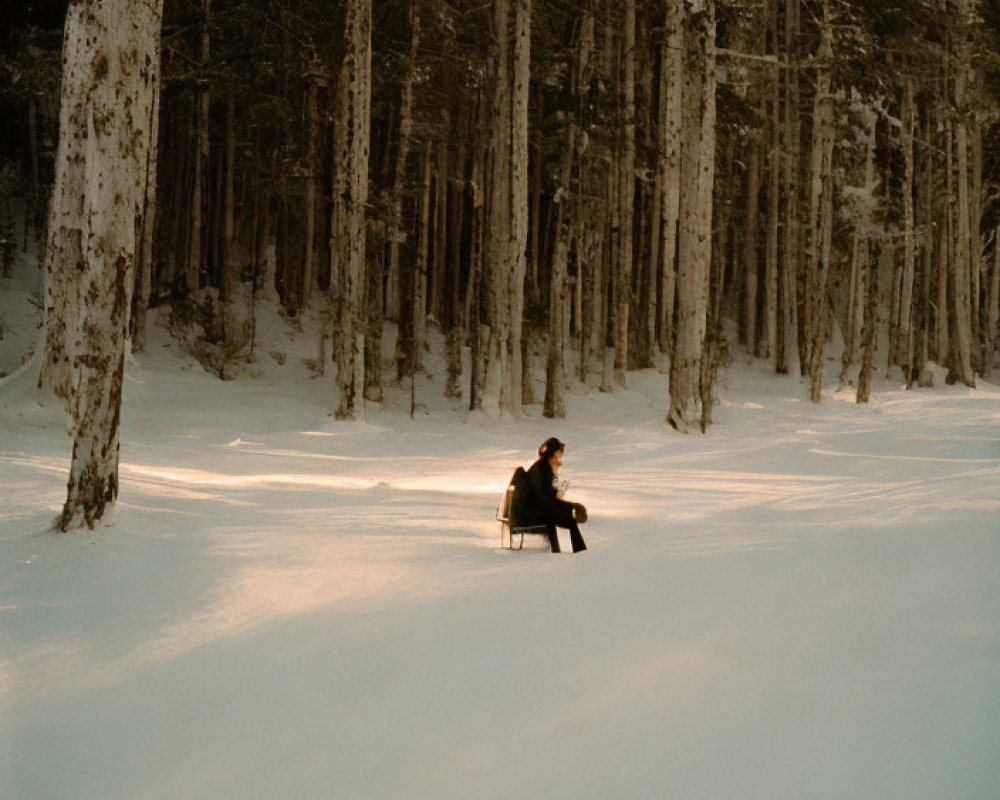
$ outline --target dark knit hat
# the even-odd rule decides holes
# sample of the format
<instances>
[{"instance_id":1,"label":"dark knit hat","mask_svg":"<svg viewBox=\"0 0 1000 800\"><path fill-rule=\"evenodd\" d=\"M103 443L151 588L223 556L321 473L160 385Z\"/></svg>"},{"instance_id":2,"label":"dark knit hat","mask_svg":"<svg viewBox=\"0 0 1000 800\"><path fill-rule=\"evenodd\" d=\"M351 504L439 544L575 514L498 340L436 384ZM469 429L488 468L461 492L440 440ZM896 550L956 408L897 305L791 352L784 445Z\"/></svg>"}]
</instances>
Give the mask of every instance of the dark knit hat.
<instances>
[{"instance_id":1,"label":"dark knit hat","mask_svg":"<svg viewBox=\"0 0 1000 800\"><path fill-rule=\"evenodd\" d=\"M538 451L539 458L547 458L553 455L554 453L565 450L565 444L556 437L551 437L541 444Z\"/></svg>"}]
</instances>

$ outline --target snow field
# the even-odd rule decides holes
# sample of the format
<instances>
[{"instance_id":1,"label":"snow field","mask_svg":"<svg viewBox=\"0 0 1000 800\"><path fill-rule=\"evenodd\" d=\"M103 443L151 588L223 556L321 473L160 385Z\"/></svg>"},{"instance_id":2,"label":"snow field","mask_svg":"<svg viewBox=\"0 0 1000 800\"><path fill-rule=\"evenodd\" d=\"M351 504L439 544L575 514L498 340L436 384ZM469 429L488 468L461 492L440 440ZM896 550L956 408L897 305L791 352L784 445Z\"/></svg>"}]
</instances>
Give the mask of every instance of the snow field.
<instances>
[{"instance_id":1,"label":"snow field","mask_svg":"<svg viewBox=\"0 0 1000 800\"><path fill-rule=\"evenodd\" d=\"M772 377L763 365L739 363L722 375L715 427L705 436L681 436L665 427L665 377L654 370L634 375L630 393L572 392L566 420L488 423L440 397L442 363L431 359L436 381L420 377L418 421L408 419L408 387L389 390L384 410L369 406L365 422L336 423L334 374L312 379L302 363L314 344L268 325L255 376L222 383L176 352L159 329L129 366L123 422L122 499L109 527L62 536L48 531L64 497L70 445L57 404L36 398L22 375L0 383L0 787L0 796L17 800L200 798L575 798L985 800L1000 796L1000 535L1000 391L989 385L906 391L881 378L870 408L832 390L814 407L798 379ZM590 511L586 554L551 556L534 536L522 553L500 552L493 510L506 480L548 434L568 441L564 473ZM277 347L289 353L283 366L266 354Z\"/></svg>"}]
</instances>

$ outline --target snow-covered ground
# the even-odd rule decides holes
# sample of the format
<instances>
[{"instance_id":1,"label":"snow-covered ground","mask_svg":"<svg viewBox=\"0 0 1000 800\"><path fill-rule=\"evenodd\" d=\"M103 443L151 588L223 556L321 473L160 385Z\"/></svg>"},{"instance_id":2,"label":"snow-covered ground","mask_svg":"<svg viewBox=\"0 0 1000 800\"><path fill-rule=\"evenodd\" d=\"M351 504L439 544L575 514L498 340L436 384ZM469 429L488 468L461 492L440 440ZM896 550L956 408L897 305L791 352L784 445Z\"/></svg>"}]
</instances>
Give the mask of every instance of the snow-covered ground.
<instances>
[{"instance_id":1,"label":"snow-covered ground","mask_svg":"<svg viewBox=\"0 0 1000 800\"><path fill-rule=\"evenodd\" d=\"M491 423L467 417L441 396L441 361L418 385L418 420L408 419L409 390L391 389L384 409L369 406L364 423L334 422L334 375L313 378L301 362L316 346L275 322L252 375L222 383L181 354L160 329L128 367L119 506L109 527L59 536L49 530L64 497L70 445L59 408L35 395L29 374L0 382L0 795L9 800L424 798L668 798L680 800L993 800L1000 788L1000 388L910 390L880 378L870 407L832 391L815 407L797 378L774 378L763 365L740 362L722 374L716 424L707 435L682 436L665 427L665 375L636 373L631 392L574 391L567 420ZM574 498L588 505L587 554L553 556L533 537L522 552L499 551L494 507L508 476L550 434L569 442L563 467Z\"/></svg>"}]
</instances>

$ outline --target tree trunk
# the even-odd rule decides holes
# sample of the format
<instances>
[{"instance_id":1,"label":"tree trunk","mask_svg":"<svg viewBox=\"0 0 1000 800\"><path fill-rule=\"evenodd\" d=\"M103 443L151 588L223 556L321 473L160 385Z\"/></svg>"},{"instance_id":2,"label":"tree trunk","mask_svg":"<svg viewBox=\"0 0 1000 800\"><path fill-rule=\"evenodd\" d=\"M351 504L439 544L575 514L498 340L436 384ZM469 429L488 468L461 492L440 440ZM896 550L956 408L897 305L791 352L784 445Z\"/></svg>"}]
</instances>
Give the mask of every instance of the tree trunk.
<instances>
[{"instance_id":1,"label":"tree trunk","mask_svg":"<svg viewBox=\"0 0 1000 800\"><path fill-rule=\"evenodd\" d=\"M482 335L482 288L484 281L484 260L485 208L486 144L489 137L486 131L485 105L481 94L477 97L476 122L470 170L469 187L471 195L470 246L470 258L469 275L465 304L464 323L468 331L470 351L469 411L482 410L483 388L486 366Z\"/></svg>"},{"instance_id":2,"label":"tree trunk","mask_svg":"<svg viewBox=\"0 0 1000 800\"><path fill-rule=\"evenodd\" d=\"M305 187L305 217L304 250L300 291L300 306L303 310L308 307L316 277L316 257L315 238L317 206L317 167L319 144L319 135L318 84L315 77L310 77L306 92L306 164Z\"/></svg>"},{"instance_id":3,"label":"tree trunk","mask_svg":"<svg viewBox=\"0 0 1000 800\"><path fill-rule=\"evenodd\" d=\"M202 0L201 41L201 72L196 97L194 175L193 195L191 205L191 217L188 260L186 265L184 290L189 297L194 295L200 288L201 275L205 269L203 247L205 239L205 218L206 214L209 176L209 113L210 99L207 76L210 42L209 20L211 11L211 0Z\"/></svg>"},{"instance_id":4,"label":"tree trunk","mask_svg":"<svg viewBox=\"0 0 1000 800\"><path fill-rule=\"evenodd\" d=\"M658 142L659 168L664 187L660 228L661 276L659 321L659 345L661 351L672 355L675 329L674 315L677 272L677 241L680 207L683 97L684 73L684 0L667 0L665 12L665 29L661 53L660 118Z\"/></svg>"},{"instance_id":5,"label":"tree trunk","mask_svg":"<svg viewBox=\"0 0 1000 800\"><path fill-rule=\"evenodd\" d=\"M47 363L58 367L50 382L66 398L73 420L73 452L66 500L58 525L63 532L84 522L92 528L118 496L119 427L122 385L137 240L136 218L144 208L155 89L159 86L152 64L159 47L163 3L134 0L80 0L70 5L65 24L59 142L45 258L47 282Z\"/></svg>"},{"instance_id":6,"label":"tree trunk","mask_svg":"<svg viewBox=\"0 0 1000 800\"><path fill-rule=\"evenodd\" d=\"M571 180L575 157L576 123L572 118L567 121L566 143L563 150L555 199L557 210L556 235L552 260L548 316L549 343L546 376L546 387L543 414L549 418L565 418L564 386L565 382L565 346L563 317L569 312L569 290L567 278L567 266L573 220L572 214L568 206L575 201Z\"/></svg>"},{"instance_id":7,"label":"tree trunk","mask_svg":"<svg viewBox=\"0 0 1000 800\"><path fill-rule=\"evenodd\" d=\"M409 57L402 82L399 118L399 139L395 163L391 193L391 208L388 276L386 283L386 315L394 320L400 317L400 245L406 239L403 231L402 210L405 177L413 127L413 88L416 72L416 63L420 37L420 18L416 0L411 0L409 15L411 32Z\"/></svg>"},{"instance_id":8,"label":"tree trunk","mask_svg":"<svg viewBox=\"0 0 1000 800\"><path fill-rule=\"evenodd\" d=\"M1000 225L998 225L995 232L996 242L989 279L987 321L985 333L984 377L989 377L990 370L996 365L997 338L1000 331Z\"/></svg>"},{"instance_id":9,"label":"tree trunk","mask_svg":"<svg viewBox=\"0 0 1000 800\"><path fill-rule=\"evenodd\" d=\"M896 361L902 366L909 385L913 365L913 335L911 323L913 287L916 255L914 237L914 211L913 192L914 170L914 151L913 146L915 118L914 111L913 78L908 76L905 80L901 117L901 142L904 160L903 201L903 259Z\"/></svg>"},{"instance_id":10,"label":"tree trunk","mask_svg":"<svg viewBox=\"0 0 1000 800\"><path fill-rule=\"evenodd\" d=\"M685 70L681 206L679 222L676 341L670 372L670 410L666 421L681 432L689 432L700 424L699 389L708 306L708 284L711 259L712 225L712 190L714 179L715 149L715 99L716 77L714 3L708 0L701 11L686 10L685 27Z\"/></svg>"},{"instance_id":11,"label":"tree trunk","mask_svg":"<svg viewBox=\"0 0 1000 800\"><path fill-rule=\"evenodd\" d=\"M799 0L785 0L785 44L788 66L786 70L784 143L785 161L785 179L784 184L785 208L784 253L776 280L780 286L776 287L772 306L770 295L767 315L769 352L775 354L776 372L784 375L787 371L784 348L779 349L777 340L779 329L783 336L790 319L796 322L800 374L805 375L807 367L807 343L805 322L802 318L805 304L804 267L801 251L801 230L799 222L800 196L800 155L799 78L798 42L800 37Z\"/></svg>"},{"instance_id":12,"label":"tree trunk","mask_svg":"<svg viewBox=\"0 0 1000 800\"><path fill-rule=\"evenodd\" d=\"M629 338L629 320L632 301L633 245L633 223L635 196L635 69L636 15L635 0L624 0L624 37L622 53L621 102L624 125L622 146L616 166L618 183L616 197L620 207L617 215L620 227L615 256L615 312L614 316L615 380L622 388L629 388L627 379Z\"/></svg>"},{"instance_id":13,"label":"tree trunk","mask_svg":"<svg viewBox=\"0 0 1000 800\"><path fill-rule=\"evenodd\" d=\"M758 288L758 272L759 268L757 249L759 179L760 175L760 144L751 141L749 162L747 168L746 229L743 240L744 298L744 327L747 349L752 355L756 355L758 343L757 326Z\"/></svg>"},{"instance_id":14,"label":"tree trunk","mask_svg":"<svg viewBox=\"0 0 1000 800\"><path fill-rule=\"evenodd\" d=\"M156 199L159 144L161 85L161 48L156 47L152 55L152 61L149 68L152 96L150 108L149 131L149 145L144 176L145 191L141 219L137 260L135 296L133 304L132 337L132 351L137 353L145 350L147 327L147 312L151 300L153 257L155 237L157 204Z\"/></svg>"},{"instance_id":15,"label":"tree trunk","mask_svg":"<svg viewBox=\"0 0 1000 800\"><path fill-rule=\"evenodd\" d=\"M223 339L226 345L236 345L241 337L237 324L235 303L238 285L238 267L235 250L234 200L234 186L236 143L235 120L235 101L231 96L227 102L223 234L223 253L221 269L220 295L222 303L223 327Z\"/></svg>"},{"instance_id":16,"label":"tree trunk","mask_svg":"<svg viewBox=\"0 0 1000 800\"><path fill-rule=\"evenodd\" d=\"M336 321L340 329L337 339L338 383L340 398L336 419L353 419L355 414L355 397L364 388L364 337L362 318L365 281L366 241L365 209L367 204L370 130L371 68L371 0L348 0L346 11L346 48L339 77L340 113L343 117L342 138L338 141L337 170L340 179L335 196L335 205L341 206L338 216L340 224L335 241L340 250L339 314Z\"/></svg>"},{"instance_id":17,"label":"tree trunk","mask_svg":"<svg viewBox=\"0 0 1000 800\"><path fill-rule=\"evenodd\" d=\"M528 100L530 76L531 0L494 0L494 33L497 44L492 67L489 196L484 255L491 282L490 311L490 336L485 393L489 404L484 407L493 416L519 412L523 388L522 351L521 344L528 219Z\"/></svg>"},{"instance_id":18,"label":"tree trunk","mask_svg":"<svg viewBox=\"0 0 1000 800\"><path fill-rule=\"evenodd\" d=\"M753 336L748 332L748 343L752 342L751 353L758 357L763 356L774 360L776 374L785 374L787 370L785 359L785 343L786 295L783 282L787 264L779 261L780 203L784 169L788 158L784 150L788 143L788 130L781 116L782 82L783 71L775 67L768 71L770 112L767 125L768 149L766 154L767 172L767 213L765 231L763 291L758 287L753 309ZM776 58L778 48L777 7L768 5L769 15L768 34ZM770 349L773 340L774 350Z\"/></svg>"},{"instance_id":19,"label":"tree trunk","mask_svg":"<svg viewBox=\"0 0 1000 800\"><path fill-rule=\"evenodd\" d=\"M864 276L865 308L861 347L861 367L859 373L856 399L856 403L866 403L870 400L871 381L876 343L878 303L879 290L878 285L879 264L877 259L870 249L870 243L866 240L862 245L865 249L863 260L866 265Z\"/></svg>"},{"instance_id":20,"label":"tree trunk","mask_svg":"<svg viewBox=\"0 0 1000 800\"><path fill-rule=\"evenodd\" d=\"M975 387L975 376L972 368L971 291L973 263L978 249L972 247L973 233L970 220L970 198L968 152L968 132L966 98L967 73L971 68L971 50L965 32L957 36L957 62L955 70L954 97L957 114L953 125L957 184L955 258L952 271L954 299L953 324L955 337L954 347L955 356L949 365L949 378L971 387ZM968 0L958 0L958 12L960 24L964 25L969 23ZM978 230L975 235L978 241Z\"/></svg>"},{"instance_id":21,"label":"tree trunk","mask_svg":"<svg viewBox=\"0 0 1000 800\"><path fill-rule=\"evenodd\" d=\"M413 374L423 369L424 353L428 348L427 321L429 254L431 233L432 155L432 144L429 138L425 143L423 159L421 198L418 241L413 270L412 321L412 345L411 362L408 374Z\"/></svg>"},{"instance_id":22,"label":"tree trunk","mask_svg":"<svg viewBox=\"0 0 1000 800\"><path fill-rule=\"evenodd\" d=\"M824 0L821 39L817 60L818 68L813 109L812 149L810 155L810 193L808 234L809 240L806 281L807 292L806 317L799 323L806 326L809 339L809 367L812 402L818 403L821 397L823 365L827 325L827 284L831 252L833 156L833 116L831 90L830 63L832 59L832 36L828 3Z\"/></svg>"},{"instance_id":23,"label":"tree trunk","mask_svg":"<svg viewBox=\"0 0 1000 800\"><path fill-rule=\"evenodd\" d=\"M434 187L433 234L432 260L430 261L431 273L429 284L431 288L431 311L441 330L444 331L445 307L447 297L446 286L446 273L448 268L447 253L447 211L448 201L447 192L449 167L448 134L450 127L450 115L446 110L443 114L441 132L438 143L436 165L436 179Z\"/></svg>"}]
</instances>

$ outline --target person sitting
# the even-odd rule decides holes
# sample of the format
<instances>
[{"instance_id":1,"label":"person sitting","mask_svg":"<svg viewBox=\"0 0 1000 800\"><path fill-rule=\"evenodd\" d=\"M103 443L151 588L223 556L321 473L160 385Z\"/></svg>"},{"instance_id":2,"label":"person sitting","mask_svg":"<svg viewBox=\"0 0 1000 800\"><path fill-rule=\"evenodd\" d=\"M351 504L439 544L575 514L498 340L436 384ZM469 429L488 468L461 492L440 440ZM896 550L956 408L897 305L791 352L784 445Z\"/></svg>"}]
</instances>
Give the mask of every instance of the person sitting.
<instances>
[{"instance_id":1,"label":"person sitting","mask_svg":"<svg viewBox=\"0 0 1000 800\"><path fill-rule=\"evenodd\" d=\"M543 442L538 451L538 459L527 472L530 489L526 505L526 513L531 524L546 526L551 552L561 553L556 527L569 529L574 554L587 549L578 524L587 521L586 510L583 505L569 502L561 498L555 483L566 445L557 438L552 437Z\"/></svg>"}]
</instances>

